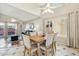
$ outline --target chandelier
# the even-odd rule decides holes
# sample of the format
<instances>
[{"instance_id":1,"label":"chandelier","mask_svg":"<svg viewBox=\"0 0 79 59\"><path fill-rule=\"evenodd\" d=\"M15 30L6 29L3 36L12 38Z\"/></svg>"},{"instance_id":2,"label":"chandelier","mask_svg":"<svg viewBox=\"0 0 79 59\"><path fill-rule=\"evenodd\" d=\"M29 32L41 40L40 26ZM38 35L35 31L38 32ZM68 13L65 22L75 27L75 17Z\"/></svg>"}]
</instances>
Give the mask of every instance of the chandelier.
<instances>
[{"instance_id":1,"label":"chandelier","mask_svg":"<svg viewBox=\"0 0 79 59\"><path fill-rule=\"evenodd\" d=\"M47 3L46 7L45 8L41 8L42 10L42 14L48 13L52 13L53 15L54 11L53 11L51 6L50 3Z\"/></svg>"}]
</instances>

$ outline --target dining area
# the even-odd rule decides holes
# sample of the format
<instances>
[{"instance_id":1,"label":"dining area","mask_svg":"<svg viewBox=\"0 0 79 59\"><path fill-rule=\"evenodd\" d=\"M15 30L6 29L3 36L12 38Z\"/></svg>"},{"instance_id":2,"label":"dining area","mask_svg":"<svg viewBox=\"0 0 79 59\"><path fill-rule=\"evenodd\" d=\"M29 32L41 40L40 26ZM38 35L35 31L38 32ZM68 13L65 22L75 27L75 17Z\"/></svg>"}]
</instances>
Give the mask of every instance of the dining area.
<instances>
[{"instance_id":1,"label":"dining area","mask_svg":"<svg viewBox=\"0 0 79 59\"><path fill-rule=\"evenodd\" d=\"M37 32L39 33L35 32L32 32L28 35L24 35L26 34L22 33L23 42L24 48L24 57L26 54L26 50L29 57L30 56L34 56L32 55L37 56L43 56L41 55L47 56L51 54L53 56L55 54L56 50L56 39L55 41L57 34L58 33L41 33Z\"/></svg>"},{"instance_id":2,"label":"dining area","mask_svg":"<svg viewBox=\"0 0 79 59\"><path fill-rule=\"evenodd\" d=\"M79 7L78 9L79 4L72 4L74 3L69 4L65 4L59 3L60 4L50 3L22 3L24 4L20 3L16 4L12 3L11 4L7 3L4 3L0 4L0 12L1 10L0 15L0 56L76 56L78 55L79 57L79 38L78 33L79 35L79 29L78 27L79 23L78 18L79 20ZM52 7L55 9L50 8ZM56 8L54 8L55 5Z\"/></svg>"}]
</instances>

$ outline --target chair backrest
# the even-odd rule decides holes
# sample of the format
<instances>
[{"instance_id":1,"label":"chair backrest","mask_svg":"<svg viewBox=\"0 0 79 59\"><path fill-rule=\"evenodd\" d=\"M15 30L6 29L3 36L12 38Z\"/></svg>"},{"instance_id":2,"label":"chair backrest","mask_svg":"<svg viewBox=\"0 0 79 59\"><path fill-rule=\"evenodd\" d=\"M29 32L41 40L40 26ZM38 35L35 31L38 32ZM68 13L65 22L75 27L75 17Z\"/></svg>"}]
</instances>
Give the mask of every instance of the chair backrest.
<instances>
[{"instance_id":1,"label":"chair backrest","mask_svg":"<svg viewBox=\"0 0 79 59\"><path fill-rule=\"evenodd\" d=\"M54 35L52 34L46 34L46 38L45 36L46 42L46 47L50 46L52 44L54 37Z\"/></svg>"},{"instance_id":2,"label":"chair backrest","mask_svg":"<svg viewBox=\"0 0 79 59\"><path fill-rule=\"evenodd\" d=\"M36 32L31 32L30 34L31 36L36 35Z\"/></svg>"},{"instance_id":3,"label":"chair backrest","mask_svg":"<svg viewBox=\"0 0 79 59\"><path fill-rule=\"evenodd\" d=\"M53 41L56 41L57 33L54 33L54 37Z\"/></svg>"},{"instance_id":4,"label":"chair backrest","mask_svg":"<svg viewBox=\"0 0 79 59\"><path fill-rule=\"evenodd\" d=\"M43 32L42 31L38 31L38 35L43 35Z\"/></svg>"},{"instance_id":5,"label":"chair backrest","mask_svg":"<svg viewBox=\"0 0 79 59\"><path fill-rule=\"evenodd\" d=\"M26 48L31 48L31 44L30 41L29 36L22 34L23 38L23 43Z\"/></svg>"}]
</instances>

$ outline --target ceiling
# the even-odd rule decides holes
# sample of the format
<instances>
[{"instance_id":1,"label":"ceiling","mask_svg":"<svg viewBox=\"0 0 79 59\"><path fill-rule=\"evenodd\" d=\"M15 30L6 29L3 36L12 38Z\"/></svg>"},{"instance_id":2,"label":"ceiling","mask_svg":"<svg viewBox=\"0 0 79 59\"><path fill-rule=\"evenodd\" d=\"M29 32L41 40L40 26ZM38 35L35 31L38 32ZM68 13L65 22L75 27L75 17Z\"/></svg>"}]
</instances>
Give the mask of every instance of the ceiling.
<instances>
[{"instance_id":1,"label":"ceiling","mask_svg":"<svg viewBox=\"0 0 79 59\"><path fill-rule=\"evenodd\" d=\"M14 18L19 19L17 20L27 21L37 18L40 16L40 8L44 8L46 5L46 3L0 3L0 13ZM54 9L57 8L59 7L57 6L63 6L65 4L58 4L54 3L56 4L51 4L51 7L52 5Z\"/></svg>"},{"instance_id":2,"label":"ceiling","mask_svg":"<svg viewBox=\"0 0 79 59\"><path fill-rule=\"evenodd\" d=\"M13 6L20 9L33 14L39 16L40 16L40 8L45 8L45 7L47 3L9 3L9 5ZM58 4L54 3L56 4L51 3L51 5L53 8L57 8L57 7L62 5L60 4Z\"/></svg>"}]
</instances>

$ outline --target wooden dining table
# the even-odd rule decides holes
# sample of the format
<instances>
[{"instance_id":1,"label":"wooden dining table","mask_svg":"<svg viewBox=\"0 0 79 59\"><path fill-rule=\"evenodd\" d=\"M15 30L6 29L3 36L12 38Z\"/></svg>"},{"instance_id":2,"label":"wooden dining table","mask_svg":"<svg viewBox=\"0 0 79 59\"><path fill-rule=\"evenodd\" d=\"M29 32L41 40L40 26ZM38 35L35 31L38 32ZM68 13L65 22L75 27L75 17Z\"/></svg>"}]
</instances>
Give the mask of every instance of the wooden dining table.
<instances>
[{"instance_id":1,"label":"wooden dining table","mask_svg":"<svg viewBox=\"0 0 79 59\"><path fill-rule=\"evenodd\" d=\"M44 39L45 38L41 35L32 35L34 36L29 36L29 39L38 43L42 42Z\"/></svg>"},{"instance_id":2,"label":"wooden dining table","mask_svg":"<svg viewBox=\"0 0 79 59\"><path fill-rule=\"evenodd\" d=\"M34 36L29 36L29 39L35 42L35 44L36 42L38 47L37 48L37 54L40 55L40 43L44 41L44 37L41 35L32 35Z\"/></svg>"}]
</instances>

